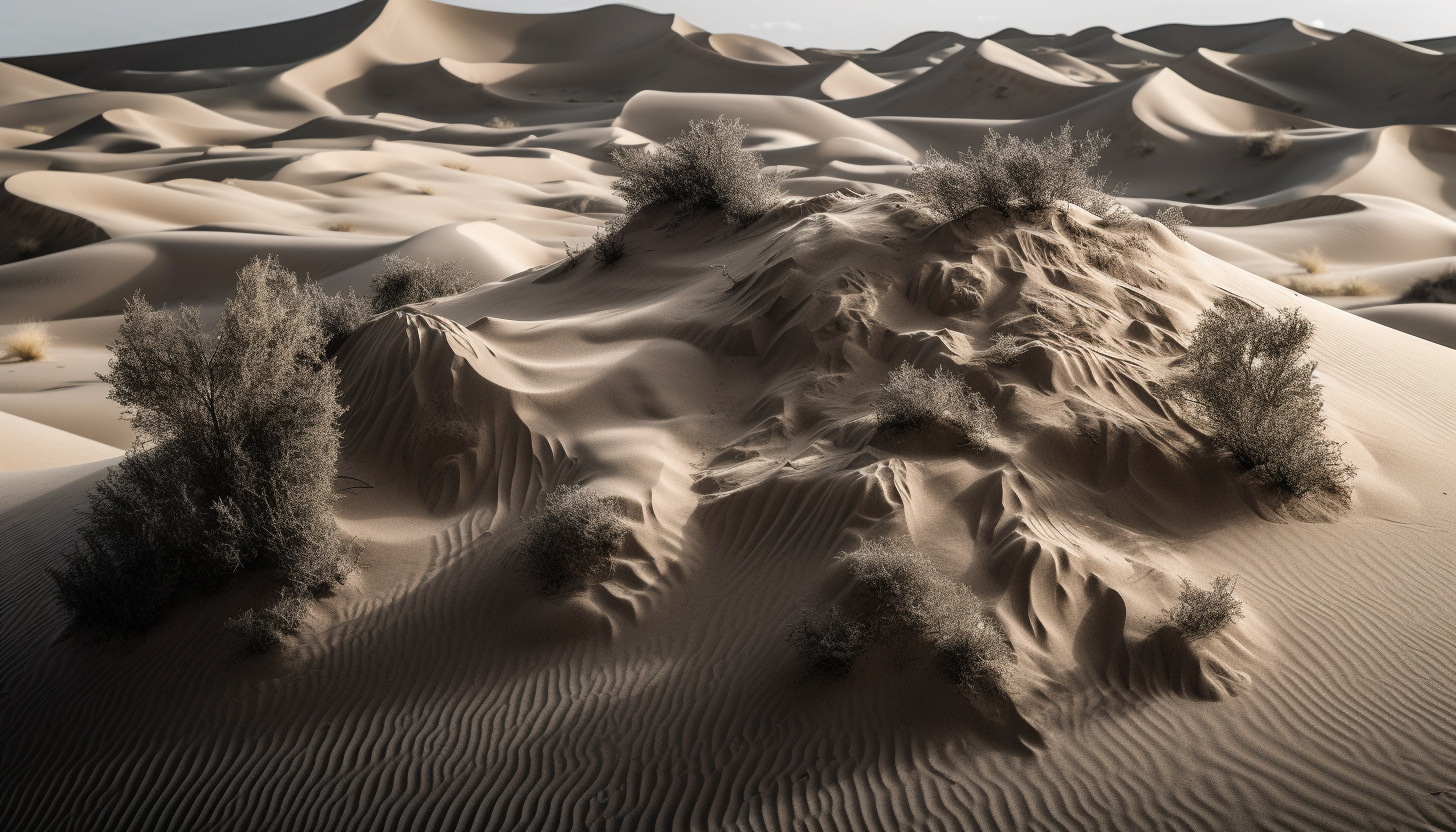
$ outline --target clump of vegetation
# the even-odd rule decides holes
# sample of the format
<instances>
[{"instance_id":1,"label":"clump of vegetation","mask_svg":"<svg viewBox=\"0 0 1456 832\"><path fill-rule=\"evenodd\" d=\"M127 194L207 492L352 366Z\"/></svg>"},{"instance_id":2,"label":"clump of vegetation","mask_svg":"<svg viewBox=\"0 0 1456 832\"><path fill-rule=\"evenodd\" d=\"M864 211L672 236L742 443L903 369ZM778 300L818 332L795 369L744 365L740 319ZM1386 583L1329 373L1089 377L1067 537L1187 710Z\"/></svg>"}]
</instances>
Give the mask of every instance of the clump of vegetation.
<instances>
[{"instance_id":1,"label":"clump of vegetation","mask_svg":"<svg viewBox=\"0 0 1456 832\"><path fill-rule=\"evenodd\" d=\"M1219 576L1214 579L1209 590L1200 589L1185 578L1181 578L1181 589L1178 603L1174 608L1164 611L1162 621L1178 630L1189 641L1199 640L1214 634L1243 615L1241 602L1232 595L1237 579L1231 576Z\"/></svg>"},{"instance_id":2,"label":"clump of vegetation","mask_svg":"<svg viewBox=\"0 0 1456 832\"><path fill-rule=\"evenodd\" d=\"M933 150L927 151L924 161L912 166L907 186L928 211L946 221L962 218L977 208L990 208L1007 214L1040 211L1062 202L1077 205L1103 218L1118 217L1125 209L1104 191L1107 177L1094 172L1109 139L1097 130L1077 139L1069 123L1045 139L1034 141L989 131L978 153L968 149L959 154L959 161L949 161Z\"/></svg>"},{"instance_id":3,"label":"clump of vegetation","mask_svg":"<svg viewBox=\"0 0 1456 832\"><path fill-rule=\"evenodd\" d=\"M20 259L30 258L39 254L43 246L43 242L39 239L31 237L23 237L15 240L14 245L16 249L17 255Z\"/></svg>"},{"instance_id":4,"label":"clump of vegetation","mask_svg":"<svg viewBox=\"0 0 1456 832\"><path fill-rule=\"evenodd\" d=\"M1327 264L1321 251L1317 248L1311 247L1295 252L1292 258L1293 262L1308 274L1325 274L1328 270Z\"/></svg>"},{"instance_id":5,"label":"clump of vegetation","mask_svg":"<svg viewBox=\"0 0 1456 832\"><path fill-rule=\"evenodd\" d=\"M1381 292L1379 287L1367 281L1356 279L1349 279L1335 282L1312 280L1296 277L1280 277L1272 279L1275 283L1307 296L1378 296Z\"/></svg>"},{"instance_id":6,"label":"clump of vegetation","mask_svg":"<svg viewBox=\"0 0 1456 832\"><path fill-rule=\"evenodd\" d=\"M45 126L36 124L25 124L22 129L31 132L48 136L49 132Z\"/></svg>"},{"instance_id":7,"label":"clump of vegetation","mask_svg":"<svg viewBox=\"0 0 1456 832\"><path fill-rule=\"evenodd\" d=\"M619 517L615 498L595 494L578 486L562 486L547 494L542 504L527 522L526 534L518 550L526 571L536 577L545 596L556 598L574 595L606 580L611 574L614 556L619 552L629 529Z\"/></svg>"},{"instance_id":8,"label":"clump of vegetation","mask_svg":"<svg viewBox=\"0 0 1456 832\"><path fill-rule=\"evenodd\" d=\"M297 633L307 613L309 599L307 594L286 590L277 601L263 608L249 609L227 622L226 626L237 631L242 639L245 652L250 655L259 655L267 652L280 643L283 635Z\"/></svg>"},{"instance_id":9,"label":"clump of vegetation","mask_svg":"<svg viewBox=\"0 0 1456 832\"><path fill-rule=\"evenodd\" d=\"M1418 280L1396 299L1396 303L1456 303L1456 267L1449 267L1436 277Z\"/></svg>"},{"instance_id":10,"label":"clump of vegetation","mask_svg":"<svg viewBox=\"0 0 1456 832\"><path fill-rule=\"evenodd\" d=\"M432 186L424 185L418 185L418 192L424 195L435 195L436 191Z\"/></svg>"},{"instance_id":11,"label":"clump of vegetation","mask_svg":"<svg viewBox=\"0 0 1456 832\"><path fill-rule=\"evenodd\" d=\"M4 340L5 352L3 357L16 359L22 362L38 361L46 359L46 349L50 343L49 333L43 324L36 322L22 325L7 335Z\"/></svg>"},{"instance_id":12,"label":"clump of vegetation","mask_svg":"<svg viewBox=\"0 0 1456 832\"><path fill-rule=\"evenodd\" d=\"M1214 442L1257 478L1299 496L1321 491L1347 502L1350 482L1357 469L1342 460L1339 443L1326 439L1321 389L1313 380L1316 363L1303 360L1314 334L1313 324L1296 309L1285 309L1274 315L1226 296L1201 316L1184 360L1186 368L1167 388L1191 405L1208 425Z\"/></svg>"},{"instance_id":13,"label":"clump of vegetation","mask_svg":"<svg viewBox=\"0 0 1456 832\"><path fill-rule=\"evenodd\" d=\"M626 221L624 217L617 217L607 222L594 233L592 249L594 259L603 266L610 266L618 262L624 257L626 252L625 241L625 227Z\"/></svg>"},{"instance_id":14,"label":"clump of vegetation","mask_svg":"<svg viewBox=\"0 0 1456 832\"><path fill-rule=\"evenodd\" d=\"M469 163L452 161L450 162L443 163L443 167L463 172L471 172L472 168Z\"/></svg>"},{"instance_id":15,"label":"clump of vegetation","mask_svg":"<svg viewBox=\"0 0 1456 832\"><path fill-rule=\"evenodd\" d=\"M721 116L715 120L692 120L686 131L654 152L641 148L617 148L610 156L623 172L612 189L626 201L627 217L650 205L669 203L691 208L721 209L728 220L742 226L749 224L777 205L782 196L780 184L785 174L777 170L765 170L761 155L743 149L742 144L748 134L748 127L740 120Z\"/></svg>"},{"instance_id":16,"label":"clump of vegetation","mask_svg":"<svg viewBox=\"0 0 1456 832\"><path fill-rule=\"evenodd\" d=\"M519 123L511 119L499 116L494 116L485 122L485 126L494 129L503 129L519 127ZM534 90L531 94L535 94Z\"/></svg>"},{"instance_id":17,"label":"clump of vegetation","mask_svg":"<svg viewBox=\"0 0 1456 832\"><path fill-rule=\"evenodd\" d=\"M328 230L336 232L350 233L357 232L357 226L349 222L338 222L329 225Z\"/></svg>"},{"instance_id":18,"label":"clump of vegetation","mask_svg":"<svg viewBox=\"0 0 1456 832\"><path fill-rule=\"evenodd\" d=\"M996 429L995 415L980 394L970 389L964 382L941 367L932 375L905 362L891 372L876 405L876 418L879 426L891 432L902 432L920 429L936 423L950 426L962 434L969 445L984 449Z\"/></svg>"},{"instance_id":19,"label":"clump of vegetation","mask_svg":"<svg viewBox=\"0 0 1456 832\"><path fill-rule=\"evenodd\" d=\"M107 634L139 634L155 624L185 590L212 590L240 571L272 570L293 595L321 594L343 581L355 566L356 547L341 540L332 513L341 410L336 397L337 371L322 358L324 337L315 310L293 276L272 257L254 260L239 273L237 296L226 304L215 332L206 332L198 309L154 310L139 293L128 302L105 380L111 387L110 397L121 405L141 438L89 495L89 511L78 542L53 574L59 601L78 624Z\"/></svg>"},{"instance_id":20,"label":"clump of vegetation","mask_svg":"<svg viewBox=\"0 0 1456 832\"><path fill-rule=\"evenodd\" d=\"M1287 130L1282 129L1267 131L1251 131L1246 133L1242 141L1243 150L1248 155L1263 159L1273 159L1283 156L1292 146L1292 140Z\"/></svg>"},{"instance_id":21,"label":"clump of vegetation","mask_svg":"<svg viewBox=\"0 0 1456 832\"><path fill-rule=\"evenodd\" d=\"M1186 240L1187 236L1185 229L1191 225L1181 206L1168 206L1154 215L1154 220L1165 226L1178 238Z\"/></svg>"},{"instance_id":22,"label":"clump of vegetation","mask_svg":"<svg viewBox=\"0 0 1456 832\"><path fill-rule=\"evenodd\" d=\"M802 656L811 673L838 679L848 674L854 662L868 646L868 628L849 617L837 606L830 606L823 615L816 616L806 611L792 627L788 635L788 641Z\"/></svg>"},{"instance_id":23,"label":"clump of vegetation","mask_svg":"<svg viewBox=\"0 0 1456 832\"><path fill-rule=\"evenodd\" d=\"M349 336L374 314L369 301L357 297L351 286L346 293L327 295L317 283L311 281L301 289L305 302L313 306L322 332L324 345L324 357L329 358L335 356Z\"/></svg>"},{"instance_id":24,"label":"clump of vegetation","mask_svg":"<svg viewBox=\"0 0 1456 832\"><path fill-rule=\"evenodd\" d=\"M1008 365L1013 363L1032 345L1032 341L1024 341L1017 336L1005 333L998 333L993 336L992 344L984 353L985 360L991 364L1002 365Z\"/></svg>"},{"instance_id":25,"label":"clump of vegetation","mask_svg":"<svg viewBox=\"0 0 1456 832\"><path fill-rule=\"evenodd\" d=\"M374 313L381 313L404 305L420 303L436 298L463 293L482 284L472 273L462 268L457 260L437 265L428 259L422 263L404 255L393 253L382 258L383 271L371 278L371 306Z\"/></svg>"},{"instance_id":26,"label":"clump of vegetation","mask_svg":"<svg viewBox=\"0 0 1456 832\"><path fill-rule=\"evenodd\" d=\"M968 588L941 575L928 557L904 540L869 541L856 551L842 556L856 583L856 598L865 611L866 625L847 620L833 608L821 624L799 624L793 638L812 668L840 674L847 672L855 657L871 642L885 640L893 642L920 641L930 647L934 663L956 686L969 696L1002 696L1006 674L1016 657L1002 627Z\"/></svg>"}]
</instances>

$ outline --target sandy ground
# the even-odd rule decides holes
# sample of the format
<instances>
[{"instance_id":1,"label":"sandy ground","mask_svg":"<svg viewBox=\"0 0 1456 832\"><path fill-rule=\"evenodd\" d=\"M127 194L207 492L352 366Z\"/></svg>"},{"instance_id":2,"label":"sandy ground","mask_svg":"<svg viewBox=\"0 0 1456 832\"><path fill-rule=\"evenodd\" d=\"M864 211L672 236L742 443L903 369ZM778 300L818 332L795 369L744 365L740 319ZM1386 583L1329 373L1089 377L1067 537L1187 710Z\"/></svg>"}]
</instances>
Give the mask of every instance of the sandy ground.
<instances>
[{"instance_id":1,"label":"sandy ground","mask_svg":"<svg viewBox=\"0 0 1456 832\"><path fill-rule=\"evenodd\" d=\"M0 63L0 338L37 319L52 335L45 360L0 362L0 825L8 829L1137 829L1456 829L1456 583L1456 306L1391 303L1411 283L1456 265L1456 45L1328 32L1290 21L1065 35L921 33L882 53L789 48L622 6L540 16L478 12L417 0L369 0L314 19L184 40ZM126 296L217 310L249 258L270 253L331 291L366 290L385 254L461 262L487 282L476 291L376 317L339 354L346 418L341 472L368 482L337 505L344 532L368 541L363 568L272 656L243 660L222 623L266 592L256 577L186 603L146 638L100 645L68 629L47 577L74 535L87 491L133 440L101 381ZM1311 318L1331 435L1360 470L1349 510L1287 504L1241 477L1155 395L1204 308L1225 292ZM867 539L904 535L975 591L1005 626L1017 654L1006 708L966 701L922 660L877 648L843 681L809 679L784 637L799 611L847 591L842 554ZM901 195L909 166L931 148L950 156L994 130L1040 138L1064 123L1113 135L1103 166L1139 214L1181 205L1192 224L1185 242L1152 222L1107 232L1078 210L1029 226L990 215L939 227ZM742 231L712 215L646 211L628 229L628 257L612 269L562 256L624 207L612 191L611 149L671 140L693 119L727 114L751 124L749 146L788 172L789 201ZM566 603L541 600L511 551L540 495L567 483L619 497L632 533L612 580ZM873 402L890 369L902 362L954 368L997 410L998 436L975 453L941 437L893 441L875 430ZM1246 618L1193 647L1155 634L1184 576L1201 583L1235 573ZM1016 332L1033 346L1009 365L985 360L994 333ZM1246 150L1246 133L1287 129L1288 148L1269 158ZM1301 288L1360 285L1360 294L1305 296L1275 283L1298 278Z\"/></svg>"}]
</instances>

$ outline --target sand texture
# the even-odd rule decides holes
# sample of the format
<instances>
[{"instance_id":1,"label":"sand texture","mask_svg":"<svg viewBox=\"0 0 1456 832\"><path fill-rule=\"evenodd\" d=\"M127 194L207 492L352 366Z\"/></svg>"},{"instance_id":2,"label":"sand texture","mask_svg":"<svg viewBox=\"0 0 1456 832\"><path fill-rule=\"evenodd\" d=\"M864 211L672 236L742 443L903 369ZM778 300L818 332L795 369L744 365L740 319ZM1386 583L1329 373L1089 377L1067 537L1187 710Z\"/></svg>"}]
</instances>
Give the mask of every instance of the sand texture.
<instances>
[{"instance_id":1,"label":"sand texture","mask_svg":"<svg viewBox=\"0 0 1456 832\"><path fill-rule=\"evenodd\" d=\"M1291 21L1045 36L1010 29L982 39L929 31L879 53L790 48L619 5L551 16L475 12L421 0L369 0L316 18L202 37L0 63L0 339L39 319L51 334L44 360L0 359L0 828L19 830L1456 830L1456 305L1392 302L1412 283L1456 264L1456 41L1403 44L1358 31L1338 35ZM362 481L336 504L342 531L367 542L362 568L271 655L243 659L222 623L267 594L257 574L184 603L146 637L101 643L69 628L48 575L74 536L89 489L134 439L102 381L125 297L217 313L247 260L268 253L332 291L366 290L387 254L460 263L486 282L479 289L375 316L339 352L344 441L339 473ZM1247 478L1160 394L1203 311L1226 294L1309 317L1330 435L1359 469L1350 506L1292 500ZM967 700L915 651L878 645L839 681L809 676L785 636L802 609L845 598L853 587L841 554L881 537L907 537L996 616L1016 651L1004 702ZM1183 206L1187 240L1152 221L1108 228L1075 206L1030 223L987 211L940 224L902 192L911 162L977 145L990 128L1038 139L1067 122L1113 135L1102 165L1139 215ZM631 219L620 264L562 257L620 211L612 148L670 141L693 120L727 114L751 125L748 146L788 173L782 204L741 230L716 213L652 206ZM617 498L630 535L608 581L564 602L542 598L514 548L543 493L578 484ZM996 411L995 437L977 451L947 431L896 435L877 428L874 403L889 372L903 362L955 370ZM1192 644L1159 623L1185 577L1202 584L1236 574L1245 617ZM1248 134L1287 129L1288 147L1270 156L1248 150ZM1025 349L1003 361L991 351L996 334L1014 334Z\"/></svg>"}]
</instances>

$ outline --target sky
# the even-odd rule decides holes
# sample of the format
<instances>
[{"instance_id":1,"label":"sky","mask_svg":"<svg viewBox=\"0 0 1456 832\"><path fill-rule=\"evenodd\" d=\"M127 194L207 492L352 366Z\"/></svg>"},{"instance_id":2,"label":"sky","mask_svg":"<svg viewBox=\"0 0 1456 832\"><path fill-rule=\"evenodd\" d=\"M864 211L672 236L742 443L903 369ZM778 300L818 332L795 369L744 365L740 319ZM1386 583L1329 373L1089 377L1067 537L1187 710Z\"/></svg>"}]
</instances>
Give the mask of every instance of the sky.
<instances>
[{"instance_id":1,"label":"sky","mask_svg":"<svg viewBox=\"0 0 1456 832\"><path fill-rule=\"evenodd\" d=\"M1126 0L1109 4L1082 0L1022 0L992 3L959 0L681 0L651 0L631 4L661 12L673 12L709 31L751 34L786 45L843 48L885 48L913 33L928 30L952 30L975 37L1012 26L1038 33L1070 32L1099 24L1124 32L1162 23L1227 24L1286 17L1337 31L1359 28L1403 41L1456 35L1456 3L1445 0L1239 0L1179 4L1161 0ZM264 24L306 16L348 5L346 0L47 0L0 0L0 55L15 56L84 50ZM566 0L454 0L454 5L513 12L567 11L601 4Z\"/></svg>"}]
</instances>

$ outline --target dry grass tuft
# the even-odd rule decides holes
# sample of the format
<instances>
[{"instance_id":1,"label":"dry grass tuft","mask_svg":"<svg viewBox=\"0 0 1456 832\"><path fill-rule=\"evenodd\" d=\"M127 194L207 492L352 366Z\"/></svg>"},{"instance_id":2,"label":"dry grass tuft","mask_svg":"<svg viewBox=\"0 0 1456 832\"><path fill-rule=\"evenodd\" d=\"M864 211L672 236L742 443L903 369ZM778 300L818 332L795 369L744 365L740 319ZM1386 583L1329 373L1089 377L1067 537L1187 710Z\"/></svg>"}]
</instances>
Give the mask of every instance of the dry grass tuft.
<instances>
[{"instance_id":1,"label":"dry grass tuft","mask_svg":"<svg viewBox=\"0 0 1456 832\"><path fill-rule=\"evenodd\" d=\"M357 232L357 228L353 223L345 222L338 222L328 226L328 230L336 232L343 232L350 233Z\"/></svg>"},{"instance_id":2,"label":"dry grass tuft","mask_svg":"<svg viewBox=\"0 0 1456 832\"><path fill-rule=\"evenodd\" d=\"M485 122L484 126L495 129L501 129L514 128L520 126L517 122L511 119L498 116L494 116Z\"/></svg>"},{"instance_id":3,"label":"dry grass tuft","mask_svg":"<svg viewBox=\"0 0 1456 832\"><path fill-rule=\"evenodd\" d=\"M435 195L435 191L433 187L426 185L421 185L417 187L420 194L427 195Z\"/></svg>"},{"instance_id":4,"label":"dry grass tuft","mask_svg":"<svg viewBox=\"0 0 1456 832\"><path fill-rule=\"evenodd\" d=\"M1323 274L1328 272L1328 266L1321 251L1316 247L1311 247L1294 253L1291 260L1308 274Z\"/></svg>"},{"instance_id":5,"label":"dry grass tuft","mask_svg":"<svg viewBox=\"0 0 1456 832\"><path fill-rule=\"evenodd\" d=\"M1174 608L1164 611L1163 622L1172 626L1181 632L1188 641L1195 641L1212 635L1242 616L1242 603L1232 595L1236 580L1233 576L1219 576L1214 579L1210 590L1199 589L1185 578L1180 579L1182 587L1178 603Z\"/></svg>"},{"instance_id":6,"label":"dry grass tuft","mask_svg":"<svg viewBox=\"0 0 1456 832\"><path fill-rule=\"evenodd\" d=\"M49 344L49 334L42 323L26 323L5 337L5 358L14 358L24 362L43 360L46 358L46 349Z\"/></svg>"},{"instance_id":7,"label":"dry grass tuft","mask_svg":"<svg viewBox=\"0 0 1456 832\"><path fill-rule=\"evenodd\" d=\"M1356 279L1331 282L1304 279L1297 277L1273 278L1275 283L1307 296L1314 297L1344 296L1351 297L1362 297L1377 296L1383 293L1379 287L1367 281Z\"/></svg>"},{"instance_id":8,"label":"dry grass tuft","mask_svg":"<svg viewBox=\"0 0 1456 832\"><path fill-rule=\"evenodd\" d=\"M473 169L468 162L449 162L443 163L443 167L454 170L465 172L471 172Z\"/></svg>"},{"instance_id":9,"label":"dry grass tuft","mask_svg":"<svg viewBox=\"0 0 1456 832\"><path fill-rule=\"evenodd\" d=\"M50 135L48 130L44 125L30 124L25 124L22 129L31 132L44 135Z\"/></svg>"},{"instance_id":10,"label":"dry grass tuft","mask_svg":"<svg viewBox=\"0 0 1456 832\"><path fill-rule=\"evenodd\" d=\"M1264 159L1273 159L1283 156L1292 146L1292 140L1287 129L1277 129L1270 131L1249 131L1243 138L1242 145L1244 152L1248 155Z\"/></svg>"}]
</instances>

